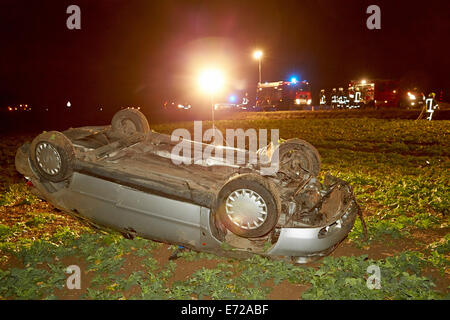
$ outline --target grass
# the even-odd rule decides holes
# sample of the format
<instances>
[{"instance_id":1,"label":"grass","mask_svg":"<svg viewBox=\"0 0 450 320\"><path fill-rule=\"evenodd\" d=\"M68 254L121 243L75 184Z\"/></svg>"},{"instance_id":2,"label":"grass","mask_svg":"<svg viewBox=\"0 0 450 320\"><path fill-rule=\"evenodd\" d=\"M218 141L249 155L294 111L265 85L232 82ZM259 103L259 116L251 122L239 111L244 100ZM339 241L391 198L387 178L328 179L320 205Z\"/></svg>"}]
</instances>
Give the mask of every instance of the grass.
<instances>
[{"instance_id":1,"label":"grass","mask_svg":"<svg viewBox=\"0 0 450 320\"><path fill-rule=\"evenodd\" d=\"M13 150L19 145L9 142L0 155L5 172L0 191L0 297L7 299L52 299L59 298L114 299L266 299L275 288L291 285L303 286L293 298L312 299L448 299L450 234L449 229L449 141L444 133L449 131L449 121L423 121L362 119L277 119L253 118L217 121L216 126L224 132L226 128L280 128L280 137L284 139L298 137L309 141L319 149L322 157L322 175L329 173L350 182L365 215L369 234L369 240L363 240L361 224L358 220L348 238L336 253L311 266L297 266L256 256L244 261L222 258L209 254L184 251L176 262L167 259L176 247L142 239L128 240L113 232L108 233L93 229L54 209L47 203L36 198L13 171ZM78 264L82 269L83 288L75 294L64 288L66 277L65 268L70 264ZM381 271L381 290L369 290L366 285L369 275L367 267L377 265ZM169 133L179 127L194 128L191 122L154 126L155 131ZM179 277L187 268L192 268L186 277Z\"/></svg>"}]
</instances>

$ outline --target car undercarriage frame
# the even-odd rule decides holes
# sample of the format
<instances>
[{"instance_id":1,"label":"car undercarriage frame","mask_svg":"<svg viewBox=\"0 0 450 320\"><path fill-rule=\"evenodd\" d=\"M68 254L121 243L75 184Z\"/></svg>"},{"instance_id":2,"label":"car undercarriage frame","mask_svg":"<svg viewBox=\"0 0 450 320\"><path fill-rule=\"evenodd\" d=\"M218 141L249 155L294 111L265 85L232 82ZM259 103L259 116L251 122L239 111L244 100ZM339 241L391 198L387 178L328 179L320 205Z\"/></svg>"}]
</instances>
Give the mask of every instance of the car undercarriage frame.
<instances>
[{"instance_id":1,"label":"car undercarriage frame","mask_svg":"<svg viewBox=\"0 0 450 320\"><path fill-rule=\"evenodd\" d=\"M294 179L283 174L264 176L260 175L261 163L235 166L215 162L186 165L175 165L170 158L170 152L175 143L170 136L144 129L125 134L115 129L114 124L110 126L72 128L56 135L61 134L73 148L73 155L70 160L70 175L59 181L51 181L36 167L42 165L33 158L33 149L37 146L36 142L24 144L16 153L16 167L33 185L38 194L57 208L93 223L114 229L132 237L136 236L179 245L196 250L234 257L248 257L254 254L291 260L297 263L304 263L327 255L346 237L352 228L359 209L350 186L344 181L327 175L323 184L318 181L317 175L306 171ZM279 212L274 226L263 235L247 237L226 227L218 216L218 200L222 191L232 180L243 178L256 181L278 197L275 206ZM58 159L51 151L47 157L47 162L53 158L53 169L58 167ZM51 138L53 133L46 133L46 143L57 145ZM66 158L62 152L60 162ZM193 144L198 142L184 141Z\"/></svg>"}]
</instances>

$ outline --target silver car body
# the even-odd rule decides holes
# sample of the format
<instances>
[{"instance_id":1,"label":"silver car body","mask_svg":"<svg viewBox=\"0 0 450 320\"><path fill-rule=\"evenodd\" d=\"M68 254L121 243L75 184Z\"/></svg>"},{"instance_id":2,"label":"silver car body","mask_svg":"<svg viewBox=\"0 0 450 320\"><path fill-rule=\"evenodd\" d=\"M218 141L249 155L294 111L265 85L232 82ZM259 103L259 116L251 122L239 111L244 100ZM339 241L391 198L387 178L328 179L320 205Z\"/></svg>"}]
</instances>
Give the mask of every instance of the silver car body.
<instances>
[{"instance_id":1,"label":"silver car body","mask_svg":"<svg viewBox=\"0 0 450 320\"><path fill-rule=\"evenodd\" d=\"M276 229L269 235L260 239L249 239L236 236L230 232L223 234L217 229L213 216L215 195L222 184L232 175L247 170L254 170L248 166L236 167L211 163L180 168L173 167L173 173L167 155L167 146L161 147L171 137L152 132L136 140L128 139L128 143L100 143L89 141L90 137L97 137L110 129L106 127L85 127L67 130L63 132L73 143L77 154L72 177L66 181L55 183L40 178L30 159L29 143L24 145L18 150L16 157L16 168L31 182L38 194L59 209L102 226L106 226L124 233L173 244L178 244L195 250L211 252L221 255L237 257L248 257L255 253L268 257L288 259L301 263L329 254L347 235L353 227L358 208L350 186L342 181L321 193L324 198L322 208L328 218L320 224L310 225L292 221L294 204L287 204L281 216Z\"/></svg>"}]
</instances>

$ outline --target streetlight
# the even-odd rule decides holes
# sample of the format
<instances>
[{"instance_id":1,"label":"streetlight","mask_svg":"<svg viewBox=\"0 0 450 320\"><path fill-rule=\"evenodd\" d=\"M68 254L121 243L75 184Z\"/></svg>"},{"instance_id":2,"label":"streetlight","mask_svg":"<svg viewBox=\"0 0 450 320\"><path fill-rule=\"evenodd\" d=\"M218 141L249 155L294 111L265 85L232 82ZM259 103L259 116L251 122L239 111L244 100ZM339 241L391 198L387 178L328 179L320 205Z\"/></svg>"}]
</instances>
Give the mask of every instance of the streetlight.
<instances>
[{"instance_id":1,"label":"streetlight","mask_svg":"<svg viewBox=\"0 0 450 320\"><path fill-rule=\"evenodd\" d=\"M225 79L222 72L217 69L206 69L200 73L198 80L199 85L202 91L210 95L212 115L212 125L213 131L215 131L214 120L214 94L218 93L223 87L225 82Z\"/></svg>"},{"instance_id":2,"label":"streetlight","mask_svg":"<svg viewBox=\"0 0 450 320\"><path fill-rule=\"evenodd\" d=\"M263 53L261 50L256 50L255 52L254 50L253 57L254 59L258 60L259 64L259 82L260 84L262 80L261 79L261 61Z\"/></svg>"}]
</instances>

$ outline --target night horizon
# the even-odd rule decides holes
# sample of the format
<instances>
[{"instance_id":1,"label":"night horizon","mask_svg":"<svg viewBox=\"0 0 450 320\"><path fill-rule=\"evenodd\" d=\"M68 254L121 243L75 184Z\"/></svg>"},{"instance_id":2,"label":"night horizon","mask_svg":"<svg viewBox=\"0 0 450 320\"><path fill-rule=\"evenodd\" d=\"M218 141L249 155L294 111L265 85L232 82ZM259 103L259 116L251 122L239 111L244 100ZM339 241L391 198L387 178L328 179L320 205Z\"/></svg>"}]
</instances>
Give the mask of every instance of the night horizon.
<instances>
[{"instance_id":1,"label":"night horizon","mask_svg":"<svg viewBox=\"0 0 450 320\"><path fill-rule=\"evenodd\" d=\"M215 2L189 1L150 2L146 1L76 1L81 9L81 30L66 29L66 7L73 3L69 1L3 1L1 13L2 57L0 68L2 79L1 108L11 104L28 103L38 108L64 105L68 99L76 106L83 108L131 106L137 105L158 109L167 99L198 100L192 86L199 64L210 62L223 64L231 85L225 95L240 91L254 92L257 80L257 64L251 57L252 51L258 48L264 50L262 81L287 80L294 75L311 83L315 99L319 89L346 86L349 81L366 78L402 80L410 86L417 86L426 92L443 90L446 98L450 87L449 66L449 47L444 44L450 31L447 16L449 5L445 2L430 2L422 6L404 1L393 3L382 1L378 3L382 12L382 30L370 30L365 26L368 15L365 11L370 1L351 1L342 6L330 1L283 1L279 3L219 1Z\"/></svg>"}]
</instances>

